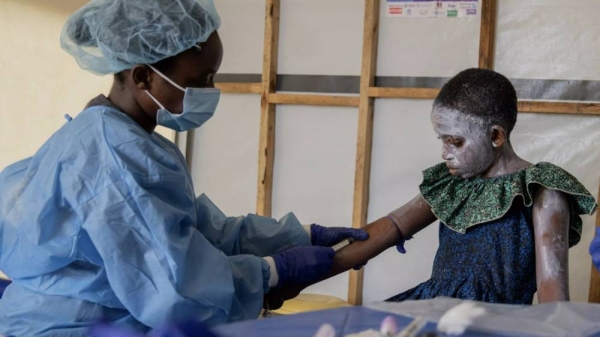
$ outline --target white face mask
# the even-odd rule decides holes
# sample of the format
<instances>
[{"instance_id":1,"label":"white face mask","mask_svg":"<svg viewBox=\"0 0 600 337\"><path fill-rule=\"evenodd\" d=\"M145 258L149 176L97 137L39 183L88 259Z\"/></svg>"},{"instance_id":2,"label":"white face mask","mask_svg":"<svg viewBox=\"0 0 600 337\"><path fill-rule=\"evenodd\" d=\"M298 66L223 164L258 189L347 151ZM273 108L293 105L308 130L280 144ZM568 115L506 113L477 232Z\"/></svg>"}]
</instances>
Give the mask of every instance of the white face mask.
<instances>
[{"instance_id":1,"label":"white face mask","mask_svg":"<svg viewBox=\"0 0 600 337\"><path fill-rule=\"evenodd\" d=\"M168 111L150 92L145 91L155 102L161 108L157 112L157 124L171 129L180 132L186 131L200 127L214 115L217 106L220 98L220 90L216 88L184 88L179 85L153 67L148 65L155 72L164 79L177 88L185 93L183 101L183 112L180 114L174 114Z\"/></svg>"}]
</instances>

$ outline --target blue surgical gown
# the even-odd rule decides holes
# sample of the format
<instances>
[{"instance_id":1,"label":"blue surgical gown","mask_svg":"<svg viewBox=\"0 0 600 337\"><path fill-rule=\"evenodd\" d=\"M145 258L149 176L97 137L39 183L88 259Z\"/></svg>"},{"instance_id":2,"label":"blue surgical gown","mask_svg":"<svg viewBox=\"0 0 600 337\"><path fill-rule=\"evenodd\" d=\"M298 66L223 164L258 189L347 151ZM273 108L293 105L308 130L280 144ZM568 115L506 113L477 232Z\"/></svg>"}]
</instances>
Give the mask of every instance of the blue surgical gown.
<instances>
[{"instance_id":1,"label":"blue surgical gown","mask_svg":"<svg viewBox=\"0 0 600 337\"><path fill-rule=\"evenodd\" d=\"M54 134L33 157L11 165L0 174L0 267L13 281L0 301L0 334L22 336L84 336L87 326L101 319L145 331L158 326L166 321L184 318L198 319L213 325L257 317L262 306L263 296L268 290L269 266L261 257L295 246L311 244L308 235L292 213L279 220L252 215L241 217L226 217L204 194L197 198L185 160L176 146L160 135L147 133L125 114L109 106L89 107Z\"/></svg>"}]
</instances>

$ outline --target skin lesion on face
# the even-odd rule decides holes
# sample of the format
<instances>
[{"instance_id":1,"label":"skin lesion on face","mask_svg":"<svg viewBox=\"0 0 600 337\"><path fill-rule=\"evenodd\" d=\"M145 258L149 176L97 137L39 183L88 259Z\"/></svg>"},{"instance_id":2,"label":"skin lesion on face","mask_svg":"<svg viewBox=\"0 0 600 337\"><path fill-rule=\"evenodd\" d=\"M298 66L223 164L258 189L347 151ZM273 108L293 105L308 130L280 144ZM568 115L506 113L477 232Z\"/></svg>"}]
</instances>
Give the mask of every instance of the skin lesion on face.
<instances>
[{"instance_id":1,"label":"skin lesion on face","mask_svg":"<svg viewBox=\"0 0 600 337\"><path fill-rule=\"evenodd\" d=\"M432 125L439 138L442 142L442 157L449 169L451 174L467 179L480 175L490 167L494 161L494 149L492 144L490 132L486 129L484 121L480 118L464 114L456 110L439 107L434 107L431 116Z\"/></svg>"}]
</instances>

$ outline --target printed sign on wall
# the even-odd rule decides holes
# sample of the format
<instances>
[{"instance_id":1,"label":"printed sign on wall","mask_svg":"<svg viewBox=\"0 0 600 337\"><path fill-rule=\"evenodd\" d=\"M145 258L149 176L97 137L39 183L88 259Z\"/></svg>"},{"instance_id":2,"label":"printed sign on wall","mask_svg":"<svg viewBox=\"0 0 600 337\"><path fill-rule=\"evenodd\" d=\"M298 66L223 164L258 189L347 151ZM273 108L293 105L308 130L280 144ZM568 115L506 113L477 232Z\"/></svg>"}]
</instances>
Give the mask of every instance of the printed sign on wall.
<instances>
[{"instance_id":1,"label":"printed sign on wall","mask_svg":"<svg viewBox=\"0 0 600 337\"><path fill-rule=\"evenodd\" d=\"M467 17L476 16L478 11L478 0L387 0L387 17L417 18L431 18L454 17Z\"/></svg>"}]
</instances>

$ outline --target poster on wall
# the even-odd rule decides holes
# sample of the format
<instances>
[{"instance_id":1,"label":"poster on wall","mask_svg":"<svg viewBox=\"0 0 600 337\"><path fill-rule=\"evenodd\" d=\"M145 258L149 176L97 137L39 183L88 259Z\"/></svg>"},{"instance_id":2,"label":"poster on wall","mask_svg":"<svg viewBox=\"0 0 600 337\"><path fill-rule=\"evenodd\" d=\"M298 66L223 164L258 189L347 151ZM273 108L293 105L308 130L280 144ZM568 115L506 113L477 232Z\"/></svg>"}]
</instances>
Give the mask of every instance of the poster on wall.
<instances>
[{"instance_id":1,"label":"poster on wall","mask_svg":"<svg viewBox=\"0 0 600 337\"><path fill-rule=\"evenodd\" d=\"M444 18L448 17L452 18L469 17L476 16L478 12L478 0L387 0L387 17L412 18Z\"/></svg>"}]
</instances>

